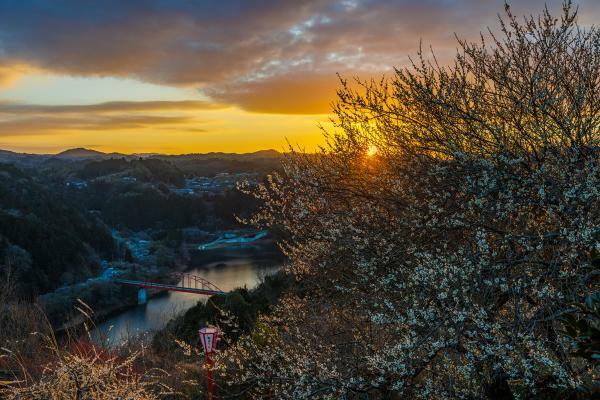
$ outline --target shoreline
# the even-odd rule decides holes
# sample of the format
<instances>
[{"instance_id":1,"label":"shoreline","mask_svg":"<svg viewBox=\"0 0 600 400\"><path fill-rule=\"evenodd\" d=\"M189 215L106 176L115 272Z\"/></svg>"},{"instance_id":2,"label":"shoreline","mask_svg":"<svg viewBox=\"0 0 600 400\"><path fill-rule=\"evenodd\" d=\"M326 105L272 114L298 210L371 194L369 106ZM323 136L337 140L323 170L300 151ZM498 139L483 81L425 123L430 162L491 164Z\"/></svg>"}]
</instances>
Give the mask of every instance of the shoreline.
<instances>
[{"instance_id":1,"label":"shoreline","mask_svg":"<svg viewBox=\"0 0 600 400\"><path fill-rule=\"evenodd\" d=\"M69 326L56 331L57 336L62 335L80 336L84 332L84 324L89 321L88 329L92 340L99 337L101 342L106 341L110 335L105 332L101 332L102 326L112 319L117 319L121 315L133 311L140 306L137 302L137 297L134 297L131 303L100 313L95 313L91 321L83 316L78 316L76 320ZM196 270L218 272L222 271L226 273L228 269L235 269L236 264L235 260L249 259L246 257L231 257L225 261L221 260L195 267L186 268L184 271ZM256 272L256 276L260 276L260 271L278 268L283 265L283 256L276 257L262 257L258 260L254 259L253 261L258 261L260 265L253 268ZM168 296L169 291L148 291L148 300L145 306L158 299ZM246 286L246 284L242 284L223 291L227 293ZM143 331L141 330L135 334L145 335L159 329L149 329ZM193 303L177 311L177 313L185 312L197 303ZM171 320L177 316L175 314L167 318L165 325ZM115 332L119 331L119 325L117 322ZM227 266L218 266L222 263Z\"/></svg>"}]
</instances>

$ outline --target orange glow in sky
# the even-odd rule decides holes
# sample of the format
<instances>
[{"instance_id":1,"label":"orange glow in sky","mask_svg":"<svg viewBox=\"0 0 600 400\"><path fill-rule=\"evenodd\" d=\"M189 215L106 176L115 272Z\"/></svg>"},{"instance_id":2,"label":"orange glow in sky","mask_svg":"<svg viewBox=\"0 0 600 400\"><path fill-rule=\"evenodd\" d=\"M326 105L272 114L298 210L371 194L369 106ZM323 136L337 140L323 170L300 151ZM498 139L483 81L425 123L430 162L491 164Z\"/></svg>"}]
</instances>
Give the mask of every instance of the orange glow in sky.
<instances>
[{"instance_id":1,"label":"orange glow in sky","mask_svg":"<svg viewBox=\"0 0 600 400\"><path fill-rule=\"evenodd\" d=\"M146 0L130 1L25 0L0 2L0 149L24 152L53 153L74 147L84 147L102 151L180 153L203 152L249 152L266 149L286 150L288 142L311 152L324 142L319 125L328 130L328 117L339 86L338 73L344 78L378 79L395 73L393 68L407 66L419 47L434 49L439 63L453 59L457 36L467 40L477 40L480 32L497 25L497 16L505 0L457 0L405 1L335 0L310 2L260 1L170 1ZM539 11L547 3L552 12L560 10L563 0L524 0L512 3L515 16ZM580 0L580 23L585 26L600 17L597 0Z\"/></svg>"},{"instance_id":2,"label":"orange glow in sky","mask_svg":"<svg viewBox=\"0 0 600 400\"><path fill-rule=\"evenodd\" d=\"M52 153L75 147L85 147L105 152L146 153L156 152L170 154L218 152L251 152L263 149L287 150L288 143L313 152L323 141L319 125L326 126L330 123L327 114L266 113L247 111L235 106L211 102L191 89L152 84L126 79L72 78L39 73L24 74L0 89L0 148L19 152ZM334 75L331 82L337 82Z\"/></svg>"}]
</instances>

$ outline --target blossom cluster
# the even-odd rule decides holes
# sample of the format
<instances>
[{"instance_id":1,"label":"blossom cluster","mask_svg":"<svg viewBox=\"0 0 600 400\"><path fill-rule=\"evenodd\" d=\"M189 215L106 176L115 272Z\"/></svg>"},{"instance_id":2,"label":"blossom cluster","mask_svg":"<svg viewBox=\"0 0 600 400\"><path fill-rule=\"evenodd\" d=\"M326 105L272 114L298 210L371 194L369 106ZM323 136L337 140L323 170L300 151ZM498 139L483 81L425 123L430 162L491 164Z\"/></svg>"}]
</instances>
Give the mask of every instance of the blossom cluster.
<instances>
[{"instance_id":1,"label":"blossom cluster","mask_svg":"<svg viewBox=\"0 0 600 400\"><path fill-rule=\"evenodd\" d=\"M587 254L600 243L600 119L599 96L600 57L595 34L576 29L576 17L568 4L560 21L545 13L520 25L508 9L508 23L501 22L505 41L493 37L495 48L463 42L454 68L443 68L422 60L411 69L399 70L391 82L364 82L362 94L343 83L337 110L337 131L330 135L329 146L317 155L290 153L284 172L252 192L265 203L263 209L249 222L278 229L297 284L271 316L263 318L261 340L246 336L224 355L234 367L231 380L248 384L258 393L273 393L280 398L351 398L365 394L374 398L397 394L422 399L485 398L495 386L506 385L514 396L531 396L543 390L567 390L577 388L585 380L598 378L592 366L571 356L571 341L557 333L558 317L571 311L571 305L598 287L597 274ZM586 65L586 69L564 69L574 65ZM377 154L367 154L371 146L377 146Z\"/></svg>"}]
</instances>

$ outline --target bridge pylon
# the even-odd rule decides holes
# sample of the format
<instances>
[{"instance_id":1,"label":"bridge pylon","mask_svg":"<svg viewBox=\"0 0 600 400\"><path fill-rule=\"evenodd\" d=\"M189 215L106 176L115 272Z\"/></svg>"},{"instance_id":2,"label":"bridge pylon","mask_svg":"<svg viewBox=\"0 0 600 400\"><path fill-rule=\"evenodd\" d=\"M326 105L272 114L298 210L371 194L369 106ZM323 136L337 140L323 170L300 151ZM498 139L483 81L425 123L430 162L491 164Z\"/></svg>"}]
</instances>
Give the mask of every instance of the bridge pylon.
<instances>
[{"instance_id":1,"label":"bridge pylon","mask_svg":"<svg viewBox=\"0 0 600 400\"><path fill-rule=\"evenodd\" d=\"M147 300L147 290L145 287L141 287L138 291L138 304L141 305L146 304Z\"/></svg>"}]
</instances>

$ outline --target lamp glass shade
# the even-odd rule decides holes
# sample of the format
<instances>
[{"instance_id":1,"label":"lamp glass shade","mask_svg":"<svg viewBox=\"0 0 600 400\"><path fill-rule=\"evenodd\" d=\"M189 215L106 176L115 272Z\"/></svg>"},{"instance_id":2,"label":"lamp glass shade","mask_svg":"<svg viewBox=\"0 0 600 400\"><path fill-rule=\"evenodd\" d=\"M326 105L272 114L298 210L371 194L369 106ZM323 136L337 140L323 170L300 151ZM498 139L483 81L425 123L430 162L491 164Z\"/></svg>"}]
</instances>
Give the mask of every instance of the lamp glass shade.
<instances>
[{"instance_id":1,"label":"lamp glass shade","mask_svg":"<svg viewBox=\"0 0 600 400\"><path fill-rule=\"evenodd\" d=\"M216 348L217 341L218 335L218 329L209 327L207 328L201 328L199 331L201 342L205 353L209 354L213 352Z\"/></svg>"}]
</instances>

